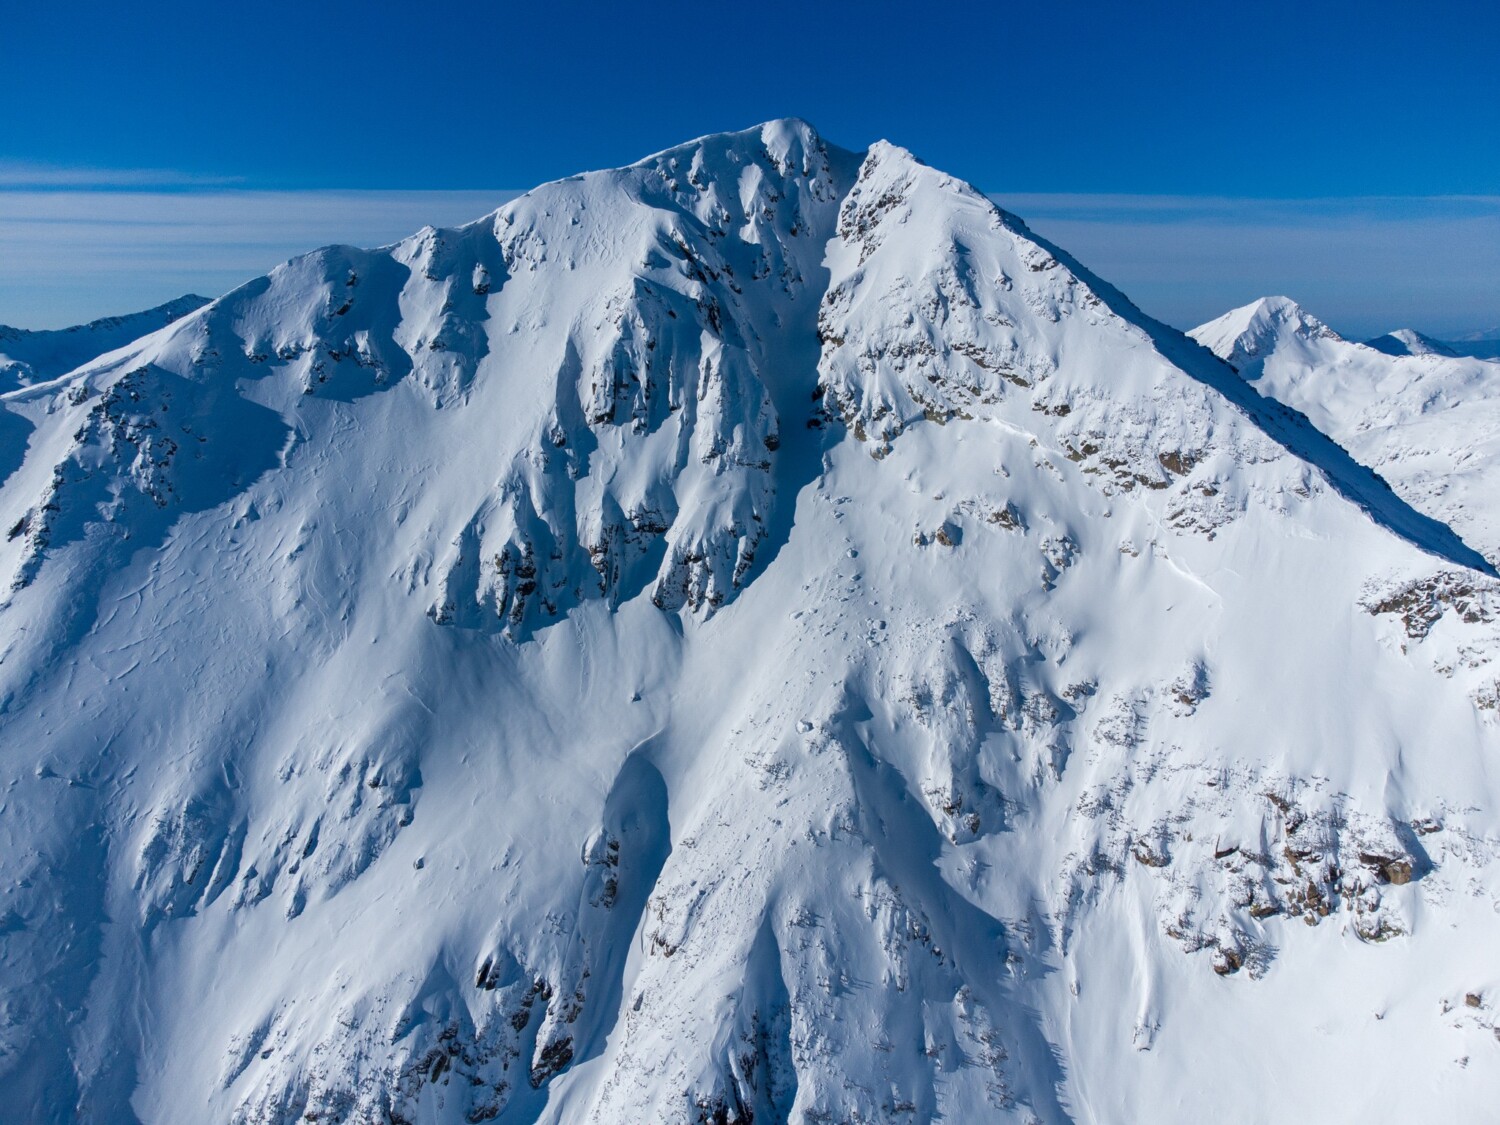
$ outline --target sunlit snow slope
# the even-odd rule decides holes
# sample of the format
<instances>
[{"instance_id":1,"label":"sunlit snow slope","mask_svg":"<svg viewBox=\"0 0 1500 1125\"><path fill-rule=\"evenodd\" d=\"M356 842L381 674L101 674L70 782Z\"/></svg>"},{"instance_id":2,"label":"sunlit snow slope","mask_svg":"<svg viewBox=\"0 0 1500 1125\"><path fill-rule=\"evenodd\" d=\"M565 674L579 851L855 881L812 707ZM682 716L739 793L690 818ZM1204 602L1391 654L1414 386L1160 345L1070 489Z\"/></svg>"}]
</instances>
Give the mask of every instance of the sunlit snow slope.
<instances>
[{"instance_id":1,"label":"sunlit snow slope","mask_svg":"<svg viewBox=\"0 0 1500 1125\"><path fill-rule=\"evenodd\" d=\"M1339 446L1186 338L1156 323L977 192L884 142L855 155L786 120L537 189L477 223L372 251L333 247L302 257L102 361L0 399L25 431L24 457L0 467L0 748L0 1119L44 1122L696 1122L1480 1120L1500 1092L1500 887L1496 883L1496 580L1438 514L1417 512Z\"/></svg>"}]
</instances>

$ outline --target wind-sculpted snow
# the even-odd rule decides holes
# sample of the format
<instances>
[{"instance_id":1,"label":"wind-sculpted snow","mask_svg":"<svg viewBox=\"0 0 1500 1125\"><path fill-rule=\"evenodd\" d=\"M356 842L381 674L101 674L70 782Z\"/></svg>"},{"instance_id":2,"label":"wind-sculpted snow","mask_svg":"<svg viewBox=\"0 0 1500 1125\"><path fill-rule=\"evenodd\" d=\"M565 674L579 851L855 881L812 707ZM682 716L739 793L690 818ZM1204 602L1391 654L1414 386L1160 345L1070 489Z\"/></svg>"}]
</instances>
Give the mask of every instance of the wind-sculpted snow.
<instances>
[{"instance_id":1,"label":"wind-sculpted snow","mask_svg":"<svg viewBox=\"0 0 1500 1125\"><path fill-rule=\"evenodd\" d=\"M0 1116L28 1121L259 1122L1243 1121L1484 1115L1500 1083L1495 1037L1495 803L1500 587L1433 511L1420 518L1358 461L965 186L888 144L845 154L799 122L778 122L540 188L480 222L371 251L332 247L296 260L126 349L0 401L24 429L24 456L0 489L8 595L0 614Z\"/></svg>"}]
</instances>

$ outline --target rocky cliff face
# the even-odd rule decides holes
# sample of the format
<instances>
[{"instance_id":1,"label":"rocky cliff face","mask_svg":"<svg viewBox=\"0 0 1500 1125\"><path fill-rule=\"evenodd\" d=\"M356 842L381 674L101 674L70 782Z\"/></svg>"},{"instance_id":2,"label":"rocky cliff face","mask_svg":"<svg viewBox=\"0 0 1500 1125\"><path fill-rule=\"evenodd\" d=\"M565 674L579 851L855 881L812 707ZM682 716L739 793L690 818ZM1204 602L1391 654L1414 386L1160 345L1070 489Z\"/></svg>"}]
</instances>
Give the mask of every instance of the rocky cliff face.
<instances>
[{"instance_id":1,"label":"rocky cliff face","mask_svg":"<svg viewBox=\"0 0 1500 1125\"><path fill-rule=\"evenodd\" d=\"M22 1120L615 1122L1261 1120L1355 1109L1471 1115L1493 1095L1494 781L1495 578L1442 519L1415 511L1337 445L965 186L888 143L847 154L795 120L694 142L629 167L543 186L480 222L371 252L332 247L293 262L113 357L2 401L28 435L0 490L9 594L0 615L0 730L5 744L0 1105ZM1439 1093L1393 1080L1412 1068L1451 1068Z\"/></svg>"}]
</instances>

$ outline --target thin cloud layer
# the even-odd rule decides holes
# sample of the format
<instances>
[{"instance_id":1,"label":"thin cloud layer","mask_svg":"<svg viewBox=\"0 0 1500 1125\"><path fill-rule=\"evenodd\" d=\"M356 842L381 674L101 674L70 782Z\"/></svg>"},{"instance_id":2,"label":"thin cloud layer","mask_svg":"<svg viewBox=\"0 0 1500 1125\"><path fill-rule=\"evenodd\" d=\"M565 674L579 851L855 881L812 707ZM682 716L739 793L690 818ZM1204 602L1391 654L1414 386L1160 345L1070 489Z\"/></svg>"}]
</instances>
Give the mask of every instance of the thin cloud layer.
<instances>
[{"instance_id":1,"label":"thin cloud layer","mask_svg":"<svg viewBox=\"0 0 1500 1125\"><path fill-rule=\"evenodd\" d=\"M1456 337L1500 324L1500 197L1481 196L1268 200L1156 196L1000 194L996 200L1128 294L1140 307L1160 319L1186 329L1263 295L1287 293L1349 337L1364 338L1402 327L1416 327L1431 335Z\"/></svg>"},{"instance_id":2,"label":"thin cloud layer","mask_svg":"<svg viewBox=\"0 0 1500 1125\"><path fill-rule=\"evenodd\" d=\"M116 188L190 188L219 187L242 183L242 177L207 176L166 169L111 168L57 165L37 162L0 160L0 190L29 189L89 189L102 190Z\"/></svg>"},{"instance_id":3,"label":"thin cloud layer","mask_svg":"<svg viewBox=\"0 0 1500 1125\"><path fill-rule=\"evenodd\" d=\"M1500 197L1432 197L1272 200L1156 196L998 193L996 199L1165 322L1188 328L1266 293L1288 293L1346 334L1358 339L1409 325L1442 339L1500 326ZM188 291L217 295L306 250L331 243L384 245L427 225L454 225L481 216L517 194L509 191L322 191L130 190L122 177L111 190L0 190L0 322L27 327L56 327L156 304ZM16 168L0 165L1 187Z\"/></svg>"},{"instance_id":4,"label":"thin cloud layer","mask_svg":"<svg viewBox=\"0 0 1500 1125\"><path fill-rule=\"evenodd\" d=\"M190 291L217 296L299 254L333 242L370 246L392 243L426 225L453 225L481 217L518 193L502 191L189 191L4 191L0 193L0 322L28 328L60 327L152 305Z\"/></svg>"}]
</instances>

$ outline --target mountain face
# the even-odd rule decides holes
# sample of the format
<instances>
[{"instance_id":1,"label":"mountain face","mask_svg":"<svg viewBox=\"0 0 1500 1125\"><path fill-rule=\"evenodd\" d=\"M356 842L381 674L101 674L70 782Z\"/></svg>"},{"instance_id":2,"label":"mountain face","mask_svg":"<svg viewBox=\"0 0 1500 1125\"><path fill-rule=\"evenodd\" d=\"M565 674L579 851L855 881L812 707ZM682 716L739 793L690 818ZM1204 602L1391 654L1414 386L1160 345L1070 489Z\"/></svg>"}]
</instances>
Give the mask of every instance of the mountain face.
<instances>
[{"instance_id":1,"label":"mountain face","mask_svg":"<svg viewBox=\"0 0 1500 1125\"><path fill-rule=\"evenodd\" d=\"M1419 511L1312 424L1128 301L975 190L885 143L851 154L786 120L538 188L478 222L372 251L333 246L294 261L96 363L0 399L25 436L1 474L0 756L0 1109L7 1120L182 1122L1080 1122L1483 1117L1500 1087L1496 774L1500 582L1440 516ZM1311 319L1266 312L1322 346Z\"/></svg>"},{"instance_id":2,"label":"mountain face","mask_svg":"<svg viewBox=\"0 0 1500 1125\"><path fill-rule=\"evenodd\" d=\"M1500 561L1500 431L1500 365L1425 346L1417 333L1404 340L1405 352L1345 341L1286 298L1267 298L1192 330L1190 335L1234 367L1261 392L1301 412L1383 478L1413 507L1450 526L1492 562ZM1400 332L1381 340L1405 339Z\"/></svg>"},{"instance_id":3,"label":"mountain face","mask_svg":"<svg viewBox=\"0 0 1500 1125\"><path fill-rule=\"evenodd\" d=\"M186 295L151 309L122 316L105 318L85 324L57 330L26 330L0 325L0 392L55 378L107 353L130 344L142 336L206 305L210 299L194 295Z\"/></svg>"}]
</instances>

